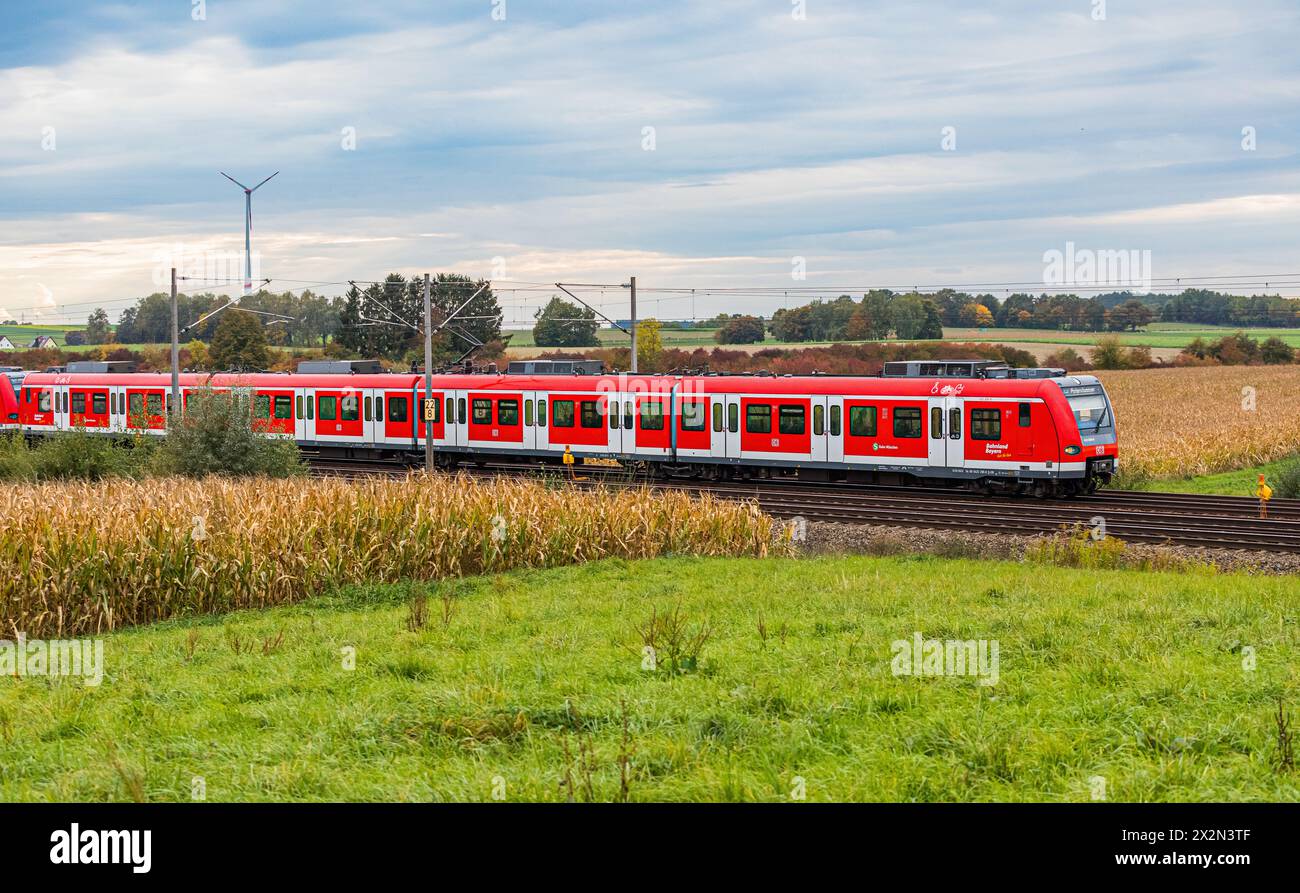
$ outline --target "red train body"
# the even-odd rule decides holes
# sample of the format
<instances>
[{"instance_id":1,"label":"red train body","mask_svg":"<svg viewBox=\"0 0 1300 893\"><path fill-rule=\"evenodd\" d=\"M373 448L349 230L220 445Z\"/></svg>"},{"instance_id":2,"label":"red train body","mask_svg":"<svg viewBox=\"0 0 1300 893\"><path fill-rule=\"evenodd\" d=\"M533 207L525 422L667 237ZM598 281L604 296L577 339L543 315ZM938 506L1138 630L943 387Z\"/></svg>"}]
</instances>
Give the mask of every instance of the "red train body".
<instances>
[{"instance_id":1,"label":"red train body","mask_svg":"<svg viewBox=\"0 0 1300 893\"><path fill-rule=\"evenodd\" d=\"M1068 376L1028 379L602 375L434 375L431 437L440 464L464 461L558 461L563 453L649 464L662 475L712 477L796 475L802 478L872 482L964 482L980 488L1058 493L1085 492L1109 480L1117 465L1116 423L1110 402L1095 376ZM336 456L419 458L424 450L423 377L415 374L186 374L180 376L183 396L199 388L242 388L253 394L254 414L269 435L294 439L303 449ZM166 374L27 374L16 401L17 426L33 436L78 428L112 434L164 433L171 379Z\"/></svg>"}]
</instances>

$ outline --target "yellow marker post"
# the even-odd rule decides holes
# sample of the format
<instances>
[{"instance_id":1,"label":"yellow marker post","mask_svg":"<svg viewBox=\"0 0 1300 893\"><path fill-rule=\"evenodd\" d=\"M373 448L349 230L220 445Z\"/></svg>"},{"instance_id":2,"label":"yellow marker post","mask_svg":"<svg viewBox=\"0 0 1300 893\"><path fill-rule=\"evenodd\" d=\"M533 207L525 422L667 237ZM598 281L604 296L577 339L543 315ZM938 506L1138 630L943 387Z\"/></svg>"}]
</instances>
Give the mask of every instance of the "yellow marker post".
<instances>
[{"instance_id":1,"label":"yellow marker post","mask_svg":"<svg viewBox=\"0 0 1300 893\"><path fill-rule=\"evenodd\" d=\"M1272 495L1272 489L1266 482L1264 473L1258 476L1257 490L1256 492L1260 502L1260 519L1267 519L1267 504Z\"/></svg>"}]
</instances>

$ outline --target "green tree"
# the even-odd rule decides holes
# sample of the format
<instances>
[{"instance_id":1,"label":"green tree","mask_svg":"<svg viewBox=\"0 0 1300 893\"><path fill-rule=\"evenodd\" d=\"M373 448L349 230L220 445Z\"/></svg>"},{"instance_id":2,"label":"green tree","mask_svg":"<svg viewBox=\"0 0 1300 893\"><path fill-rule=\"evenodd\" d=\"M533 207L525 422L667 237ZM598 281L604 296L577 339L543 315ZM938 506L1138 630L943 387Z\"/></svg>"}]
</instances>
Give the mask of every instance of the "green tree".
<instances>
[{"instance_id":1,"label":"green tree","mask_svg":"<svg viewBox=\"0 0 1300 893\"><path fill-rule=\"evenodd\" d=\"M759 343L765 340L765 327L762 319L754 316L738 316L726 321L714 334L714 340L721 344L742 344Z\"/></svg>"},{"instance_id":2,"label":"green tree","mask_svg":"<svg viewBox=\"0 0 1300 893\"><path fill-rule=\"evenodd\" d=\"M223 312L210 346L210 361L215 369L249 371L266 369L270 362L265 333L259 316L233 307Z\"/></svg>"},{"instance_id":3,"label":"green tree","mask_svg":"<svg viewBox=\"0 0 1300 893\"><path fill-rule=\"evenodd\" d=\"M554 295L548 304L535 314L536 323L533 330L534 343L539 346L550 347L567 347L596 346L598 342L596 335L599 325L594 311L563 299Z\"/></svg>"},{"instance_id":4,"label":"green tree","mask_svg":"<svg viewBox=\"0 0 1300 893\"><path fill-rule=\"evenodd\" d=\"M640 371L659 371L657 366L664 349L661 331L663 326L654 317L638 322L637 337L638 364Z\"/></svg>"},{"instance_id":5,"label":"green tree","mask_svg":"<svg viewBox=\"0 0 1300 893\"><path fill-rule=\"evenodd\" d=\"M920 339L933 340L942 340L944 336L942 318L938 307L931 301L923 300L924 316L921 328L916 337Z\"/></svg>"},{"instance_id":6,"label":"green tree","mask_svg":"<svg viewBox=\"0 0 1300 893\"><path fill-rule=\"evenodd\" d=\"M96 308L89 316L84 335L86 344L106 344L112 340L112 331L106 311L102 308Z\"/></svg>"},{"instance_id":7,"label":"green tree","mask_svg":"<svg viewBox=\"0 0 1300 893\"><path fill-rule=\"evenodd\" d=\"M1295 352L1287 343L1280 338L1273 336L1262 342L1260 349L1260 355L1263 362L1267 364L1289 364L1294 362Z\"/></svg>"}]
</instances>

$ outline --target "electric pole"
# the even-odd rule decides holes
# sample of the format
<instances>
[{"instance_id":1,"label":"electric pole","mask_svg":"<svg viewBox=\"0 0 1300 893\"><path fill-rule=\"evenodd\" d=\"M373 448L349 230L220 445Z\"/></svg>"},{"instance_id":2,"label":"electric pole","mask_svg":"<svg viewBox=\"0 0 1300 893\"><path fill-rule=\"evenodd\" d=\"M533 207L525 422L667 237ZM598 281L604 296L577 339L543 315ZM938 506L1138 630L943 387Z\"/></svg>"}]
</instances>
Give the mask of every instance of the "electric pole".
<instances>
[{"instance_id":1,"label":"electric pole","mask_svg":"<svg viewBox=\"0 0 1300 893\"><path fill-rule=\"evenodd\" d=\"M432 472L434 467L434 456L432 440L433 432L433 424L430 418L430 406L432 399L431 369L432 363L432 315L430 281L430 276L427 272L424 276L423 302L424 306L424 371L425 403L423 409L425 432L425 453L426 471Z\"/></svg>"},{"instance_id":2,"label":"electric pole","mask_svg":"<svg viewBox=\"0 0 1300 893\"><path fill-rule=\"evenodd\" d=\"M631 324L630 331L632 343L631 350L631 366L630 371L637 374L638 368L637 320L636 293L636 276L630 278L630 294Z\"/></svg>"},{"instance_id":3,"label":"electric pole","mask_svg":"<svg viewBox=\"0 0 1300 893\"><path fill-rule=\"evenodd\" d=\"M168 415L169 426L174 424L174 420L180 412L179 367L178 303L176 267L172 267L170 295L171 301L171 384L170 411Z\"/></svg>"}]
</instances>

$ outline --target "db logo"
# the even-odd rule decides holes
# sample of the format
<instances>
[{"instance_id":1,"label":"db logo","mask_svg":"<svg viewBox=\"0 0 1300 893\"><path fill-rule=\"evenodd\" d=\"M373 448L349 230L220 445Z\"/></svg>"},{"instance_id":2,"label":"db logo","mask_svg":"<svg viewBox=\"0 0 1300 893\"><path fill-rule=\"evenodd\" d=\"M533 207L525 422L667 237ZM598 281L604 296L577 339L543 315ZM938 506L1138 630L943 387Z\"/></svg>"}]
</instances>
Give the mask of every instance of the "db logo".
<instances>
[{"instance_id":1,"label":"db logo","mask_svg":"<svg viewBox=\"0 0 1300 893\"><path fill-rule=\"evenodd\" d=\"M772 438L770 442L772 447L779 447L779 438Z\"/></svg>"},{"instance_id":2,"label":"db logo","mask_svg":"<svg viewBox=\"0 0 1300 893\"><path fill-rule=\"evenodd\" d=\"M491 432L491 437L495 438L499 436L499 430L494 428Z\"/></svg>"}]
</instances>

